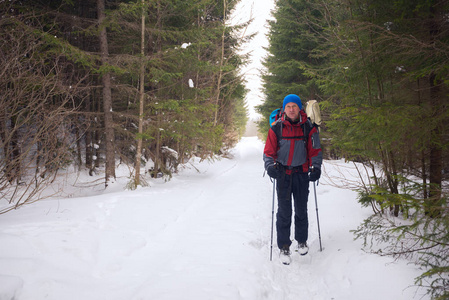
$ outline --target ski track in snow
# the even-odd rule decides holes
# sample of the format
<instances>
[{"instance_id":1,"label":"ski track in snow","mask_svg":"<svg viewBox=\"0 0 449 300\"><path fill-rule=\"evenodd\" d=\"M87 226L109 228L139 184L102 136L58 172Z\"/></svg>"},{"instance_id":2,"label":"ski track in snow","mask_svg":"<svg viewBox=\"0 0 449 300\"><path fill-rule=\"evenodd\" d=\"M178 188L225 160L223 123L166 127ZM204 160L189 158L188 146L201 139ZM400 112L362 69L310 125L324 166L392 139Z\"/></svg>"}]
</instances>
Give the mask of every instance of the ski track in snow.
<instances>
[{"instance_id":1,"label":"ski track in snow","mask_svg":"<svg viewBox=\"0 0 449 300\"><path fill-rule=\"evenodd\" d=\"M233 158L195 164L201 170L186 169L167 183L153 181L150 187L90 197L40 201L4 215L0 217L0 299L28 300L53 299L116 300L127 299L246 299L250 300L345 299L411 299L414 289L402 291L419 273L404 263L397 270L387 259L363 253L360 241L354 241L351 232L369 213L356 202L354 192L338 189L326 184L325 174L317 189L323 252L319 251L315 204L312 185L309 200L309 254L302 257L294 251L292 264L287 266L280 264L274 234L273 261L269 262L271 221L272 185L268 177L263 177L262 142L254 138L243 138L235 149ZM391 274L382 278L371 273ZM366 292L376 286L375 293Z\"/></svg>"}]
</instances>

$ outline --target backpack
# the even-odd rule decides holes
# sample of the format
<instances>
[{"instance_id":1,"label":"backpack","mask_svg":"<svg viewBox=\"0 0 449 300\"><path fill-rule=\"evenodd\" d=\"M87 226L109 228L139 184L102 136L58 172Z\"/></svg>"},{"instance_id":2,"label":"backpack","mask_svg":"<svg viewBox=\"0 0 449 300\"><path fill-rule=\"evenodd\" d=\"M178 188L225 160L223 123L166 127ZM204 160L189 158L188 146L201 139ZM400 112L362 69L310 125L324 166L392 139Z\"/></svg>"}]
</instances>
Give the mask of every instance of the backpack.
<instances>
[{"instance_id":1,"label":"backpack","mask_svg":"<svg viewBox=\"0 0 449 300\"><path fill-rule=\"evenodd\" d=\"M315 100L309 100L306 104L305 112L310 119L312 123L313 124L317 126L317 127L318 132L320 128L318 127L320 126L322 122L320 110L318 102Z\"/></svg>"},{"instance_id":2,"label":"backpack","mask_svg":"<svg viewBox=\"0 0 449 300\"><path fill-rule=\"evenodd\" d=\"M282 109L280 108L276 109L270 114L269 120L270 126L271 128L276 122L276 121L280 119L283 113Z\"/></svg>"},{"instance_id":3,"label":"backpack","mask_svg":"<svg viewBox=\"0 0 449 300\"><path fill-rule=\"evenodd\" d=\"M316 100L309 100L306 104L305 111L313 126L316 126L318 129L322 122L319 104ZM270 127L271 127L281 118L284 113L281 108L276 108L278 109L273 110L269 118Z\"/></svg>"},{"instance_id":4,"label":"backpack","mask_svg":"<svg viewBox=\"0 0 449 300\"><path fill-rule=\"evenodd\" d=\"M316 100L309 100L306 104L305 111L308 117L311 121L312 125L317 125L318 129L322 122L319 104ZM273 110L269 118L270 127L272 127L276 122L278 120L282 117L283 113L284 113L281 108L276 108L278 109Z\"/></svg>"},{"instance_id":5,"label":"backpack","mask_svg":"<svg viewBox=\"0 0 449 300\"><path fill-rule=\"evenodd\" d=\"M315 100L309 100L306 104L305 111L308 117L308 121L307 121L301 125L304 135L305 136L295 138L300 138L306 141L308 137L310 131L313 127L317 127L318 132L322 121L321 118L320 110L318 102ZM277 108L271 113L269 118L270 126L271 127L279 121L284 113L281 108ZM275 131L276 135L278 138L278 142L285 137L280 136L278 132ZM280 131L282 134L282 124Z\"/></svg>"}]
</instances>

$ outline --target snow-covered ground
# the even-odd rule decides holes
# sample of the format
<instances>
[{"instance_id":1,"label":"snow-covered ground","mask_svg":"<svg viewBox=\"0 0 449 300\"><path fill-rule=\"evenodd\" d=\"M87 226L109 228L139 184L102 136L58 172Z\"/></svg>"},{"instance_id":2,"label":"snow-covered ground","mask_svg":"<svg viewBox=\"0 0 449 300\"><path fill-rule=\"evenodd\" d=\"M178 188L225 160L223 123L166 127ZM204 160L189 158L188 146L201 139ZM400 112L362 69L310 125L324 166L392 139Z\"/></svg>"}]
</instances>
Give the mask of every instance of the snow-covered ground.
<instances>
[{"instance_id":1,"label":"snow-covered ground","mask_svg":"<svg viewBox=\"0 0 449 300\"><path fill-rule=\"evenodd\" d=\"M362 242L353 240L351 229L355 229L372 212L357 204L356 193L330 185L330 177L334 180L339 173L349 177L353 171L351 164L340 161L325 161L323 178L317 188L317 193L323 251L319 252L319 244L314 196L312 184L309 202L310 227L309 254L302 258L294 252L292 265L286 266L280 263L276 246L273 251L273 261L269 260L272 207L272 184L268 177L263 177L263 142L254 137L244 137L233 151L233 157L212 162L193 160L167 183L160 179L150 181L150 186L133 191L122 190L127 180L115 182L115 193L96 191L97 195L75 198L79 191L70 198L49 199L40 201L0 216L0 299L31 300L49 299L60 300L92 300L183 299L202 300L219 299L228 300L293 299L391 300L430 299L421 297L424 291L412 286L415 278L422 272L405 261L395 261L361 251Z\"/></svg>"},{"instance_id":2,"label":"snow-covered ground","mask_svg":"<svg viewBox=\"0 0 449 300\"><path fill-rule=\"evenodd\" d=\"M326 161L317 194L323 252L319 246L315 201L312 184L309 202L309 254L302 258L295 252L292 264L287 266L280 264L277 247L273 244L273 261L270 261L270 251L273 186L268 177L264 177L262 157L263 142L254 137L244 137L233 151L233 157L212 162L193 160L167 183L162 179L150 180L150 186L133 191L124 190L128 179L121 177L105 191L100 184L84 187L91 179L83 173L61 176L53 187L55 193L60 191L65 183L76 181L76 188L64 187L64 197L43 200L0 216L0 300L188 300L232 300L236 299L257 300L332 300L394 300L429 299L423 291L413 286L414 278L423 272L405 261L396 261L363 252L361 241L354 241L350 230L355 229L372 212L358 205L355 192L336 187L335 183L344 178L354 180L356 172L352 165L339 161ZM252 52L252 62L243 70L249 91L247 101L250 119L258 119L253 107L262 102L260 78L261 60L265 55L267 24L275 0L241 1L234 15L233 23L245 22L251 17L255 18L247 33L257 33L256 39L244 47L244 52ZM0 198L0 209L9 199Z\"/></svg>"}]
</instances>

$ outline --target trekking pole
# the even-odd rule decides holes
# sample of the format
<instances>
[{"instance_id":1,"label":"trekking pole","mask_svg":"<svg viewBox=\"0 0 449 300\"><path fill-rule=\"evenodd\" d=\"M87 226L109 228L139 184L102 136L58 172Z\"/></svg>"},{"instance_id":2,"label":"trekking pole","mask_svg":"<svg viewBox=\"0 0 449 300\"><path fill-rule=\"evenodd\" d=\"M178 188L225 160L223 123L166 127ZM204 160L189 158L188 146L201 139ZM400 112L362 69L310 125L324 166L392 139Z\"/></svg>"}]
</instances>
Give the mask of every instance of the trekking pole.
<instances>
[{"instance_id":1,"label":"trekking pole","mask_svg":"<svg viewBox=\"0 0 449 300\"><path fill-rule=\"evenodd\" d=\"M320 248L320 252L322 252L322 250L321 235L320 230L319 217L318 213L317 196L315 184L315 182L313 183L314 189L315 200L316 208L317 221L318 229L319 238ZM318 186L318 181L317 184Z\"/></svg>"},{"instance_id":2,"label":"trekking pole","mask_svg":"<svg viewBox=\"0 0 449 300\"><path fill-rule=\"evenodd\" d=\"M275 195L275 184L276 180L274 179L273 179L273 191L272 208L272 212L271 229L271 236L270 253L270 261L272 261L272 257L273 243L273 237L274 217L274 213Z\"/></svg>"}]
</instances>

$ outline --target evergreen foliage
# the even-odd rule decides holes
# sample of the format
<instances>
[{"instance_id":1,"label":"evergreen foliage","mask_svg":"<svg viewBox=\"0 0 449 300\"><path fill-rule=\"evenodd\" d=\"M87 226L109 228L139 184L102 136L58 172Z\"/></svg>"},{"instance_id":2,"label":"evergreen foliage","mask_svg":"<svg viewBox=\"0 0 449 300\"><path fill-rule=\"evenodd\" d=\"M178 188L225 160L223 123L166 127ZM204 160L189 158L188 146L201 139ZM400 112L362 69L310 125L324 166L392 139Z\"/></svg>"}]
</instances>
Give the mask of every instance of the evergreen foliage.
<instances>
[{"instance_id":1,"label":"evergreen foliage","mask_svg":"<svg viewBox=\"0 0 449 300\"><path fill-rule=\"evenodd\" d=\"M417 247L410 246L410 252L420 252L419 261L428 269L417 282L424 285L422 279L430 279L430 292L435 297L447 298L448 274L447 265L447 234L449 230L447 220L447 174L449 157L447 133L449 129L448 114L449 86L447 81L449 66L449 24L447 20L449 5L447 1L412 0L408 1L366 0L345 1L279 0L270 25L268 56L265 62L267 71L264 75L265 102L258 108L263 117L260 125L265 134L269 128L268 117L272 110L281 106L283 96L292 93L298 94L304 102L314 98L320 101L324 124L322 136L332 144L324 144L324 150L336 156L359 162L370 175L368 184L363 178L360 190L360 202L373 208L375 215L362 224L358 231L358 237L374 237L379 241L389 238L394 230L397 239L393 247L383 253L395 254L403 242L415 234ZM402 217L407 225L412 220L412 226L393 227ZM418 178L419 183L408 183L404 178ZM430 247L433 251L420 251L421 247ZM410 193L410 187L415 187L414 193ZM434 244L430 245L430 235Z\"/></svg>"},{"instance_id":2,"label":"evergreen foliage","mask_svg":"<svg viewBox=\"0 0 449 300\"><path fill-rule=\"evenodd\" d=\"M308 64L316 66L321 65L323 59L316 56L315 53L319 51L322 43L320 35L315 33L321 29L309 20L320 20L321 12L310 6L306 0L280 0L276 2L276 8L273 14L275 20L269 22L270 27L269 38L268 56L264 62L267 72L262 76L264 91L266 96L266 100L262 105L258 106L257 110L262 116L259 126L262 133L267 134L269 127L269 115L273 110L282 106L282 102L284 97L289 94L297 94L303 99L323 99L317 85L316 79L309 76L306 66Z\"/></svg>"},{"instance_id":3,"label":"evergreen foliage","mask_svg":"<svg viewBox=\"0 0 449 300\"><path fill-rule=\"evenodd\" d=\"M447 204L447 199L440 199L438 203L434 201L430 202L425 200L418 196L422 191L422 185L404 179L404 190L400 193L393 194L386 189L375 188L376 194L368 195L361 193L360 202L377 206L382 213L375 214L365 220L354 233L356 238L363 239L365 247L371 248L371 252L384 256L391 256L395 258L406 258L414 261L426 271L416 278L415 284L426 287L433 299L447 299L449 295L449 210ZM389 216L387 212L396 205L401 205L404 220ZM432 217L428 212L433 212L438 218Z\"/></svg>"},{"instance_id":4,"label":"evergreen foliage","mask_svg":"<svg viewBox=\"0 0 449 300\"><path fill-rule=\"evenodd\" d=\"M21 170L14 179L6 176L2 191L14 189L13 179L20 180L38 168L42 161L36 161L36 156L24 150L36 147L38 141L23 133L23 124L19 119L30 98L23 97L22 90L42 91L36 98L50 111L65 112L68 125L55 126L69 139L62 142L64 155L58 155L66 163L77 165L81 171L85 166L90 173L97 172L107 164L109 159L106 155L106 131L113 128L113 165L119 162L134 165L138 140L143 141L141 162L154 162L154 173L160 171L169 175L177 170L177 166L195 155L205 159L224 153L238 141L246 124L246 109L243 104L246 91L238 70L245 62L245 58L238 55L237 50L243 40L237 34L242 25L232 27L227 24L228 16L236 4L235 0L212 1L208 0L144 0L108 1L100 0L76 1L57 0L47 1L13 1L0 2L0 35L4 38L1 47L2 56L0 68L6 75L16 71L10 62L20 60L20 70L28 70L34 77L26 80L23 74L2 77L1 87L5 91L17 93L10 97L1 97L1 105L8 108L1 118L2 161L10 161L9 165L4 164L1 168ZM144 65L144 96L143 131L139 134L139 86L142 61ZM110 75L112 108L105 113L102 77ZM99 34L105 28L108 52L106 57L101 53ZM34 127L40 112L31 109L26 125ZM98 1L106 3L104 20L99 24L97 7ZM47 89L47 95L42 89L43 80L58 82L58 89ZM145 19L144 38L144 56L141 55L141 22L142 12ZM105 117L112 114L112 126L105 127ZM42 140L55 132L40 132ZM34 74L26 66L34 67Z\"/></svg>"}]
</instances>

